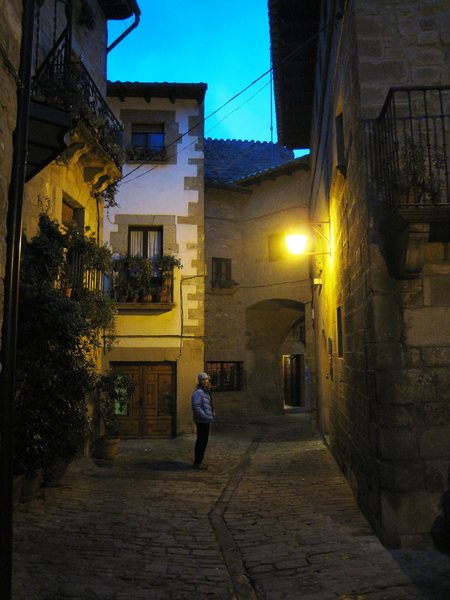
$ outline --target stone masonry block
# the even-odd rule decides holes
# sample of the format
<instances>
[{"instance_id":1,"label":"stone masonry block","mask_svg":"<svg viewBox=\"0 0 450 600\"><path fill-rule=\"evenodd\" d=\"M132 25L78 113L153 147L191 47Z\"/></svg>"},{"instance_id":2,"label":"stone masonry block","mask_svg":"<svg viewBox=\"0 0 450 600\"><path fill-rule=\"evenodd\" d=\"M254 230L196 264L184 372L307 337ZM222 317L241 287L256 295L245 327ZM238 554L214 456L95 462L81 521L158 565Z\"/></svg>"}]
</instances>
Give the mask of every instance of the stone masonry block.
<instances>
[{"instance_id":1,"label":"stone masonry block","mask_svg":"<svg viewBox=\"0 0 450 600\"><path fill-rule=\"evenodd\" d=\"M420 457L425 459L430 458L442 458L450 456L450 422L445 425L441 425L436 427L433 427L422 433L419 439L419 449Z\"/></svg>"},{"instance_id":2,"label":"stone masonry block","mask_svg":"<svg viewBox=\"0 0 450 600\"><path fill-rule=\"evenodd\" d=\"M446 347L428 347L422 349L422 354L424 365L430 367L446 367L450 366L450 346Z\"/></svg>"},{"instance_id":3,"label":"stone masonry block","mask_svg":"<svg viewBox=\"0 0 450 600\"><path fill-rule=\"evenodd\" d=\"M431 385L432 380L424 377L420 368L400 371L395 370L376 373L377 395L379 402L383 404L401 404L422 403L426 401L432 402L436 400L436 393L435 386Z\"/></svg>"},{"instance_id":4,"label":"stone masonry block","mask_svg":"<svg viewBox=\"0 0 450 600\"><path fill-rule=\"evenodd\" d=\"M372 296L372 305L373 309L375 334L377 341L385 342L399 340L400 338L400 319L398 303L394 297L381 295Z\"/></svg>"},{"instance_id":5,"label":"stone masonry block","mask_svg":"<svg viewBox=\"0 0 450 600\"><path fill-rule=\"evenodd\" d=\"M423 463L418 461L411 462L407 461L401 463L383 462L379 464L380 480L380 484L382 488L395 492L400 492L423 491L425 484L425 475Z\"/></svg>"},{"instance_id":6,"label":"stone masonry block","mask_svg":"<svg viewBox=\"0 0 450 600\"><path fill-rule=\"evenodd\" d=\"M376 63L362 62L360 65L360 75L361 83L372 82L389 83L393 81L402 82L406 80L407 74L406 64L402 61L396 60L391 61L384 61Z\"/></svg>"},{"instance_id":7,"label":"stone masonry block","mask_svg":"<svg viewBox=\"0 0 450 600\"><path fill-rule=\"evenodd\" d=\"M439 44L439 35L437 31L425 31L427 32L420 33L417 37L418 45L421 46L431 45L435 45Z\"/></svg>"},{"instance_id":8,"label":"stone masonry block","mask_svg":"<svg viewBox=\"0 0 450 600\"><path fill-rule=\"evenodd\" d=\"M443 346L450 345L450 310L446 307L425 307L416 309L405 309L404 313L404 317L406 340L408 344L416 347L427 346Z\"/></svg>"},{"instance_id":9,"label":"stone masonry block","mask_svg":"<svg viewBox=\"0 0 450 600\"><path fill-rule=\"evenodd\" d=\"M401 428L391 428L389 429L380 429L378 439L379 451L380 455L383 459L394 460L415 460L419 455L417 441L415 434L409 429Z\"/></svg>"},{"instance_id":10,"label":"stone masonry block","mask_svg":"<svg viewBox=\"0 0 450 600\"><path fill-rule=\"evenodd\" d=\"M448 276L432 277L428 277L424 278L424 305L433 305L450 306L450 278Z\"/></svg>"},{"instance_id":11,"label":"stone masonry block","mask_svg":"<svg viewBox=\"0 0 450 600\"><path fill-rule=\"evenodd\" d=\"M450 422L450 407L447 402L443 401L440 397L440 401L432 402L427 402L420 406L421 420L427 425L432 426L445 425Z\"/></svg>"},{"instance_id":12,"label":"stone masonry block","mask_svg":"<svg viewBox=\"0 0 450 600\"><path fill-rule=\"evenodd\" d=\"M381 491L381 518L383 529L397 534L425 533L430 533L434 521L439 514L439 504L440 494L436 493L428 493L424 492L407 494L403 493L395 493L388 491Z\"/></svg>"},{"instance_id":13,"label":"stone masonry block","mask_svg":"<svg viewBox=\"0 0 450 600\"><path fill-rule=\"evenodd\" d=\"M416 66L424 66L426 67L436 65L442 65L443 61L443 55L441 50L437 49L432 49L430 48L425 51L421 51L416 53L412 61Z\"/></svg>"},{"instance_id":14,"label":"stone masonry block","mask_svg":"<svg viewBox=\"0 0 450 600\"><path fill-rule=\"evenodd\" d=\"M377 405L376 409L377 417L377 423L382 427L402 427L409 426L413 424L412 408L411 405L402 405L400 406L396 405L392 406L384 405Z\"/></svg>"},{"instance_id":15,"label":"stone masonry block","mask_svg":"<svg viewBox=\"0 0 450 600\"><path fill-rule=\"evenodd\" d=\"M370 39L366 40L362 39L359 44L359 53L362 58L380 58L382 55L382 46L380 40Z\"/></svg>"}]
</instances>

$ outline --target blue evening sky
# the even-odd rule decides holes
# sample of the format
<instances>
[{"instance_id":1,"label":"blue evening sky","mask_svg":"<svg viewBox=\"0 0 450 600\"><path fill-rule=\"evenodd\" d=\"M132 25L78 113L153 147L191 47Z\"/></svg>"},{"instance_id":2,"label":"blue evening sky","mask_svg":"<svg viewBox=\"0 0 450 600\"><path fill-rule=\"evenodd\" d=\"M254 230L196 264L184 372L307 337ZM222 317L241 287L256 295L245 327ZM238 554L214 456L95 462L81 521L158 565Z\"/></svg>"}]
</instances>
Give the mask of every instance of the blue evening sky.
<instances>
[{"instance_id":1,"label":"blue evening sky","mask_svg":"<svg viewBox=\"0 0 450 600\"><path fill-rule=\"evenodd\" d=\"M207 117L264 73L270 69L270 45L267 0L169 0L137 0L142 12L140 25L115 48L108 54L108 79L113 80L149 82L206 83L208 87L205 102L205 116ZM277 141L275 107L271 99L271 75L267 74L249 89L205 121L205 136L214 138L268 141ZM109 22L109 44L134 20Z\"/></svg>"}]
</instances>

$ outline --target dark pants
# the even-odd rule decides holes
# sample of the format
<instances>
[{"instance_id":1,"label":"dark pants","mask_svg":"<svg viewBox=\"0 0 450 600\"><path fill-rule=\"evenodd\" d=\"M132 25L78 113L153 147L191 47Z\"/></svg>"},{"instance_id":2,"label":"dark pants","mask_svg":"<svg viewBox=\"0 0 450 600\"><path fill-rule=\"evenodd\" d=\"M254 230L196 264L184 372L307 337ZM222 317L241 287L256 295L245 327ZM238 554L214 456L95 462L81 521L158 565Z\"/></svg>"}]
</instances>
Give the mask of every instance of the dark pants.
<instances>
[{"instance_id":1,"label":"dark pants","mask_svg":"<svg viewBox=\"0 0 450 600\"><path fill-rule=\"evenodd\" d=\"M207 446L209 434L209 423L204 423L196 422L197 434L197 438L195 446L195 458L194 463L198 465L202 463L205 451Z\"/></svg>"}]
</instances>

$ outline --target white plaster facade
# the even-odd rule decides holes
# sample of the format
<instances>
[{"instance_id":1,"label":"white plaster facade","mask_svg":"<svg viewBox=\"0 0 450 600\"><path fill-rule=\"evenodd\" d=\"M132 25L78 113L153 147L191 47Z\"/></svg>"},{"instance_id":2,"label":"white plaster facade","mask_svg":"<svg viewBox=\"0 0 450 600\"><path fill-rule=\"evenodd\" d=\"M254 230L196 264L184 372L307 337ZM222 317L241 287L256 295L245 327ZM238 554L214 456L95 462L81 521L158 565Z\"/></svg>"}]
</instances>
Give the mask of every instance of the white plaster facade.
<instances>
[{"instance_id":1,"label":"white plaster facade","mask_svg":"<svg viewBox=\"0 0 450 600\"><path fill-rule=\"evenodd\" d=\"M204 291L203 158L202 141L203 97L207 87L202 84L194 85L201 98L182 98L182 84L173 84L178 97L172 102L167 91L167 97L153 97L159 84L137 84L146 88L136 98L136 84L115 83L109 87L109 101L111 108L124 125L124 148L130 145L131 127L134 122L164 124L166 160L144 164L134 160L127 160L123 167L123 175L116 198L118 206L107 210L104 222L105 241L109 243L113 252L124 255L128 253L128 227L156 227L162 230L162 254L172 254L181 260L182 269L174 269L173 302L163 308L151 304L136 306L135 310L119 304L117 320L117 344L105 357L105 364L121 363L122 368L140 368L140 387L146 370L168 363L172 369L172 422L171 435L191 430L192 424L190 397L196 382L196 373L203 371L204 319ZM162 434L145 427L134 431L135 435L149 436ZM147 399L145 410L149 410L150 400L145 391L140 390ZM115 95L120 84L122 90Z\"/></svg>"}]
</instances>

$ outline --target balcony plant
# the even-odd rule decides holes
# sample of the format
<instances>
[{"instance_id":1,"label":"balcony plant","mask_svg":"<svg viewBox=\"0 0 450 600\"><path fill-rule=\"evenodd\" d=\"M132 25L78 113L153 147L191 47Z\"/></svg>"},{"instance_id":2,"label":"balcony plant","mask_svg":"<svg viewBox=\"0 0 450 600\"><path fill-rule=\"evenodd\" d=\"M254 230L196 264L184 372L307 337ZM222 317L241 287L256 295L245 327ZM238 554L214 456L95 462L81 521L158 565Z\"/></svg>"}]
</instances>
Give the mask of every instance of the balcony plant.
<instances>
[{"instance_id":1,"label":"balcony plant","mask_svg":"<svg viewBox=\"0 0 450 600\"><path fill-rule=\"evenodd\" d=\"M153 263L162 280L160 296L160 302L170 302L172 299L173 277L173 272L175 268L182 269L183 267L180 259L173 254L164 254L153 259Z\"/></svg>"},{"instance_id":2,"label":"balcony plant","mask_svg":"<svg viewBox=\"0 0 450 600\"><path fill-rule=\"evenodd\" d=\"M238 281L237 283L234 279L220 279L216 280L213 280L211 284L213 288L225 289L232 288L238 285Z\"/></svg>"},{"instance_id":3,"label":"balcony plant","mask_svg":"<svg viewBox=\"0 0 450 600\"><path fill-rule=\"evenodd\" d=\"M75 224L70 224L64 228L62 232L65 256L59 279L59 286L70 297L72 293L79 294L85 287L102 289L101 274L110 271L111 267L111 253L106 245L99 245L93 232L87 226L84 230Z\"/></svg>"},{"instance_id":4,"label":"balcony plant","mask_svg":"<svg viewBox=\"0 0 450 600\"><path fill-rule=\"evenodd\" d=\"M409 137L404 142L399 155L399 185L401 197L401 203L404 205L435 205L440 203L443 187L442 171L444 163L443 156L436 149L430 148L424 143L419 143Z\"/></svg>"},{"instance_id":5,"label":"balcony plant","mask_svg":"<svg viewBox=\"0 0 450 600\"><path fill-rule=\"evenodd\" d=\"M97 458L114 458L116 454L119 442L119 435L118 416L123 413L127 407L135 388L135 384L129 375L115 370L109 370L98 378L96 387L97 393L94 415L96 430L102 434L96 438L94 445L94 456Z\"/></svg>"},{"instance_id":6,"label":"balcony plant","mask_svg":"<svg viewBox=\"0 0 450 600\"><path fill-rule=\"evenodd\" d=\"M93 349L99 344L100 329L111 327L114 319L114 309L109 299L102 299L98 292L85 289L76 297L69 298L62 294L59 285L67 254L71 251L66 233L46 215L41 215L39 233L30 241L24 240L23 259L21 272L17 350L17 376L15 438L15 466L31 476L41 467L47 472L58 463L68 464L83 452L91 426L88 412L96 371Z\"/></svg>"},{"instance_id":7,"label":"balcony plant","mask_svg":"<svg viewBox=\"0 0 450 600\"><path fill-rule=\"evenodd\" d=\"M123 256L115 255L113 264L111 296L120 302L146 302L157 301L159 297L159 292L158 288L161 288L162 281L158 271L155 267L152 260L144 257L127 255Z\"/></svg>"},{"instance_id":8,"label":"balcony plant","mask_svg":"<svg viewBox=\"0 0 450 600\"><path fill-rule=\"evenodd\" d=\"M129 161L133 161L140 162L138 161L148 162L152 161L157 162L163 162L167 160L167 152L165 147L149 148L131 145L126 148L126 159Z\"/></svg>"},{"instance_id":9,"label":"balcony plant","mask_svg":"<svg viewBox=\"0 0 450 600\"><path fill-rule=\"evenodd\" d=\"M174 268L182 269L183 267L180 259L173 254L164 254L154 258L152 262L159 273L164 274L173 272Z\"/></svg>"}]
</instances>

